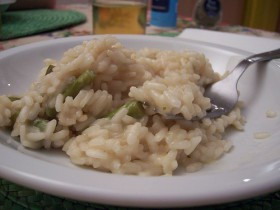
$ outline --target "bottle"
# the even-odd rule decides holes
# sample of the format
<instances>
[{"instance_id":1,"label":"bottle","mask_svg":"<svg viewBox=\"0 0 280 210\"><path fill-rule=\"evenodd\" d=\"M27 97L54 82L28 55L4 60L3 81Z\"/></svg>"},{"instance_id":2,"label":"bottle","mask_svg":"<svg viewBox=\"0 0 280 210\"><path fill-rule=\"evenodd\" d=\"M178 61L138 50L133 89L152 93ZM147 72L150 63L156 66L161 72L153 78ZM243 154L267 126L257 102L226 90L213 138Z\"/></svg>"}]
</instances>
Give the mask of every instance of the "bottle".
<instances>
[{"instance_id":1,"label":"bottle","mask_svg":"<svg viewBox=\"0 0 280 210\"><path fill-rule=\"evenodd\" d=\"M221 9L221 4L219 0L198 0L195 6L193 17L194 20L197 25L198 26L202 28L208 28L215 27L221 19L222 14Z\"/></svg>"},{"instance_id":2,"label":"bottle","mask_svg":"<svg viewBox=\"0 0 280 210\"><path fill-rule=\"evenodd\" d=\"M151 9L151 19L150 24L153 26L164 28L175 28L177 23L177 10L178 0L152 0Z\"/></svg>"}]
</instances>

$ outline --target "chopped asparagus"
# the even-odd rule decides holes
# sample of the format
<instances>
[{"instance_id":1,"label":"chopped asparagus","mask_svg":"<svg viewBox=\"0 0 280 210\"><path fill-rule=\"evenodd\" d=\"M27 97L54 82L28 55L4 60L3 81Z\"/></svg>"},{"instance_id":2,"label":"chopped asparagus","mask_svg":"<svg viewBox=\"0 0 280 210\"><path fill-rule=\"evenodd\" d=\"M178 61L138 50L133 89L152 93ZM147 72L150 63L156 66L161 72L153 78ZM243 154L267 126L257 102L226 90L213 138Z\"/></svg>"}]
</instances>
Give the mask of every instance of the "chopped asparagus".
<instances>
[{"instance_id":1,"label":"chopped asparagus","mask_svg":"<svg viewBox=\"0 0 280 210\"><path fill-rule=\"evenodd\" d=\"M76 79L69 84L66 88L63 93L64 97L71 96L74 98L74 97L78 95L79 91L90 84L94 80L95 76L95 75L92 71L88 70L87 70Z\"/></svg>"},{"instance_id":2,"label":"chopped asparagus","mask_svg":"<svg viewBox=\"0 0 280 210\"><path fill-rule=\"evenodd\" d=\"M141 102L137 101L130 101L120 107L118 109L114 110L107 115L107 117L111 119L120 109L124 108L128 109L128 111L127 115L128 115L136 119L139 119L143 117L144 115L144 110Z\"/></svg>"},{"instance_id":3,"label":"chopped asparagus","mask_svg":"<svg viewBox=\"0 0 280 210\"><path fill-rule=\"evenodd\" d=\"M88 70L89 71L86 71L68 85L63 92L64 97L70 96L75 97L79 92L82 89L88 85L92 82L95 76L93 72ZM53 119L56 117L57 113L55 109L55 108L46 107L45 112L48 119ZM50 64L49 68L51 66ZM54 67L53 65L52 69Z\"/></svg>"},{"instance_id":4,"label":"chopped asparagus","mask_svg":"<svg viewBox=\"0 0 280 210\"><path fill-rule=\"evenodd\" d=\"M14 102L12 101L20 100L20 97L16 96L9 96L7 97L11 100L10 101Z\"/></svg>"},{"instance_id":5,"label":"chopped asparagus","mask_svg":"<svg viewBox=\"0 0 280 210\"><path fill-rule=\"evenodd\" d=\"M124 106L122 106L120 107L116 109L115 109L106 115L105 117L108 117L110 119Z\"/></svg>"},{"instance_id":6,"label":"chopped asparagus","mask_svg":"<svg viewBox=\"0 0 280 210\"><path fill-rule=\"evenodd\" d=\"M33 126L38 127L41 132L45 131L48 121L44 119L39 118L33 121Z\"/></svg>"},{"instance_id":7,"label":"chopped asparagus","mask_svg":"<svg viewBox=\"0 0 280 210\"><path fill-rule=\"evenodd\" d=\"M49 65L46 71L45 75L46 75L52 72L54 67L56 66L53 65Z\"/></svg>"},{"instance_id":8,"label":"chopped asparagus","mask_svg":"<svg viewBox=\"0 0 280 210\"><path fill-rule=\"evenodd\" d=\"M48 118L53 119L55 118L57 113L55 108L53 108L47 107L45 111L46 114Z\"/></svg>"},{"instance_id":9,"label":"chopped asparagus","mask_svg":"<svg viewBox=\"0 0 280 210\"><path fill-rule=\"evenodd\" d=\"M132 101L130 102L126 104L125 103L125 108L129 109L127 114L132 117L138 119L142 118L144 115L144 110L141 102L137 101Z\"/></svg>"}]
</instances>

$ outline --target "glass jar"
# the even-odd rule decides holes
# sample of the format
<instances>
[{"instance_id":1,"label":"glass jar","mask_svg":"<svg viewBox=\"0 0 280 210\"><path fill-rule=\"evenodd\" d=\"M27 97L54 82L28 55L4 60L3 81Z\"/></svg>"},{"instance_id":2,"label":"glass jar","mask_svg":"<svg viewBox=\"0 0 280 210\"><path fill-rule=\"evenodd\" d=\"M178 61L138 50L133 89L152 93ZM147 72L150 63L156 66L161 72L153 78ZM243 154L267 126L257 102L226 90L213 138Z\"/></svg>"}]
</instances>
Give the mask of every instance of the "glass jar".
<instances>
[{"instance_id":1,"label":"glass jar","mask_svg":"<svg viewBox=\"0 0 280 210\"><path fill-rule=\"evenodd\" d=\"M145 34L146 23L147 5L147 0L92 0L93 10L93 33L96 34Z\"/></svg>"}]
</instances>

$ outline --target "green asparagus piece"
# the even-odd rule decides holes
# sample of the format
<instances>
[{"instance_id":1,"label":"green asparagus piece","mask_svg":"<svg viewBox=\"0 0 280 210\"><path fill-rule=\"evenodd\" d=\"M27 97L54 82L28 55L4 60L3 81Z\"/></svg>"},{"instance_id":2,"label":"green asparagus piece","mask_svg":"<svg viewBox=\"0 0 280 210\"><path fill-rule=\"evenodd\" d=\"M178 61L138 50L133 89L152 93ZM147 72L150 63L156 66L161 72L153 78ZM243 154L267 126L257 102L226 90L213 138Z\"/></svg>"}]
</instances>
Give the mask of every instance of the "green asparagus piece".
<instances>
[{"instance_id":1,"label":"green asparagus piece","mask_svg":"<svg viewBox=\"0 0 280 210\"><path fill-rule=\"evenodd\" d=\"M46 71L45 75L46 75L52 72L54 67L56 66L53 65L49 65Z\"/></svg>"},{"instance_id":2,"label":"green asparagus piece","mask_svg":"<svg viewBox=\"0 0 280 210\"><path fill-rule=\"evenodd\" d=\"M124 107L128 109L128 115L134 118L139 119L143 117L144 115L144 110L141 102L137 101L132 101L128 103Z\"/></svg>"},{"instance_id":3,"label":"green asparagus piece","mask_svg":"<svg viewBox=\"0 0 280 210\"><path fill-rule=\"evenodd\" d=\"M69 84L65 89L63 93L64 97L71 96L74 98L74 97L78 95L79 91L90 84L94 80L95 76L95 75L92 71L88 70L87 70L76 79Z\"/></svg>"},{"instance_id":4,"label":"green asparagus piece","mask_svg":"<svg viewBox=\"0 0 280 210\"><path fill-rule=\"evenodd\" d=\"M44 119L39 118L33 121L33 126L38 127L41 132L45 131L47 123L48 123L48 121Z\"/></svg>"},{"instance_id":5,"label":"green asparagus piece","mask_svg":"<svg viewBox=\"0 0 280 210\"><path fill-rule=\"evenodd\" d=\"M110 118L108 119L112 119L112 118L123 106L120 107L112 111L105 116L106 117Z\"/></svg>"},{"instance_id":6,"label":"green asparagus piece","mask_svg":"<svg viewBox=\"0 0 280 210\"><path fill-rule=\"evenodd\" d=\"M64 97L70 96L75 97L79 92L82 89L88 85L92 82L95 76L93 72L88 70L89 71L86 71L68 85L63 92ZM56 117L57 113L55 109L55 108L46 107L45 112L48 119L53 119ZM48 74L48 70L54 68L54 66L50 65L48 68L47 72ZM53 67L50 67L51 66Z\"/></svg>"},{"instance_id":7,"label":"green asparagus piece","mask_svg":"<svg viewBox=\"0 0 280 210\"><path fill-rule=\"evenodd\" d=\"M10 101L14 102L12 101L20 100L20 97L16 96L9 96L7 97L11 100Z\"/></svg>"},{"instance_id":8,"label":"green asparagus piece","mask_svg":"<svg viewBox=\"0 0 280 210\"><path fill-rule=\"evenodd\" d=\"M144 115L144 109L141 102L137 101L130 101L128 102L115 110L114 110L107 115L107 117L111 119L120 109L124 108L128 109L128 111L127 115L128 115L136 119L139 119L143 117Z\"/></svg>"},{"instance_id":9,"label":"green asparagus piece","mask_svg":"<svg viewBox=\"0 0 280 210\"><path fill-rule=\"evenodd\" d=\"M46 108L45 112L48 118L53 119L55 118L57 113L55 108L46 107Z\"/></svg>"}]
</instances>

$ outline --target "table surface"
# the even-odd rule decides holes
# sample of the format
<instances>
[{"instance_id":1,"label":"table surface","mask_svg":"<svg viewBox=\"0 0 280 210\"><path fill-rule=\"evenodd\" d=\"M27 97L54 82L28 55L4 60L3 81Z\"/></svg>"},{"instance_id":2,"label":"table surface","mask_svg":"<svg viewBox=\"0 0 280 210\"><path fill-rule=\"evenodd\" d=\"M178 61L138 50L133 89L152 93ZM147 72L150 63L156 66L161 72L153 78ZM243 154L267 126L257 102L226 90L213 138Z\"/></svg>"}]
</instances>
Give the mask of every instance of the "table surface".
<instances>
[{"instance_id":1,"label":"table surface","mask_svg":"<svg viewBox=\"0 0 280 210\"><path fill-rule=\"evenodd\" d=\"M6 180L0 179L0 209L78 209L128 209L126 208L122 208L76 201L57 197L40 192L17 185ZM75 26L59 30L26 37L9 40L0 42L0 50L5 50L14 47L34 42L72 36L92 35L92 17L91 6L86 4L71 4L67 5L61 5L57 6L57 9L76 10L86 15L87 19L85 23ZM193 209L280 209L280 191L271 194L247 200L225 204L206 207L190 208ZM239 26L220 25L213 30L235 33L238 34L245 34L249 36L254 36L263 37L280 40L280 34L272 32L265 31ZM145 32L150 35L173 36L177 36L180 32L186 28L194 28L195 26L193 22L187 18L180 17L178 20L178 28L166 30L156 28L148 25Z\"/></svg>"}]
</instances>

